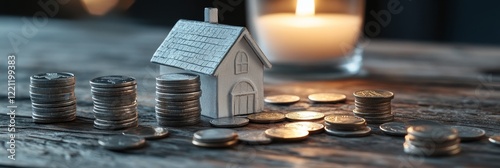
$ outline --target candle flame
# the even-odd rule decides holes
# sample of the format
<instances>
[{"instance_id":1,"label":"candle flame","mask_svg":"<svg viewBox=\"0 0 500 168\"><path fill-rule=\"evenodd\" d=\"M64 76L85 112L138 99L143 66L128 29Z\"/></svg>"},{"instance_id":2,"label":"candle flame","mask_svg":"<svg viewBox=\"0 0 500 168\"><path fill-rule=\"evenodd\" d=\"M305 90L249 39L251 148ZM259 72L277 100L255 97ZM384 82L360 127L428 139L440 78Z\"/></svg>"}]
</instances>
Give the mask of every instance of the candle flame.
<instances>
[{"instance_id":1,"label":"candle flame","mask_svg":"<svg viewBox=\"0 0 500 168\"><path fill-rule=\"evenodd\" d=\"M297 0L296 13L297 16L311 16L315 15L315 0Z\"/></svg>"}]
</instances>

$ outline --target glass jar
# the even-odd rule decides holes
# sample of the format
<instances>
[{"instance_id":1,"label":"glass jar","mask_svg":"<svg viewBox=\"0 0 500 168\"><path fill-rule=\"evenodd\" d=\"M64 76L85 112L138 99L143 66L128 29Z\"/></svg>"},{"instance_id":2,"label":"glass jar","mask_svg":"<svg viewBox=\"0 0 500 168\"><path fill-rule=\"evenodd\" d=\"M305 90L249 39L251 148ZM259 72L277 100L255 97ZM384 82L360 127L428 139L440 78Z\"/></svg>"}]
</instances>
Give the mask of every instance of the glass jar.
<instances>
[{"instance_id":1,"label":"glass jar","mask_svg":"<svg viewBox=\"0 0 500 168\"><path fill-rule=\"evenodd\" d=\"M358 40L361 33L364 15L365 4L365 0L247 0L248 26L252 34L256 39L260 47L272 63L274 67L265 73L298 78L302 77L309 78L341 77L350 76L359 72L362 65L362 55L363 51L358 45Z\"/></svg>"}]
</instances>

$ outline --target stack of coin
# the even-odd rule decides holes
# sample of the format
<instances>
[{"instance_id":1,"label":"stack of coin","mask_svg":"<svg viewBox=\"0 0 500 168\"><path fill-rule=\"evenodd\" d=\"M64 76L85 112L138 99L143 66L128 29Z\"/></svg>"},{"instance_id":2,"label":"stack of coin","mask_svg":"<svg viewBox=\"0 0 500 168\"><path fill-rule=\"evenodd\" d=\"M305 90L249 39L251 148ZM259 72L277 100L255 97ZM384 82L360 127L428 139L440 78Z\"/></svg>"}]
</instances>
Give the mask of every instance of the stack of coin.
<instances>
[{"instance_id":1,"label":"stack of coin","mask_svg":"<svg viewBox=\"0 0 500 168\"><path fill-rule=\"evenodd\" d=\"M229 147L235 145L238 141L238 137L237 132L231 129L217 128L215 129L210 129L198 131L194 134L192 142L194 145L202 147L216 148Z\"/></svg>"},{"instance_id":2,"label":"stack of coin","mask_svg":"<svg viewBox=\"0 0 500 168\"><path fill-rule=\"evenodd\" d=\"M427 156L448 156L457 154L461 151L460 144L460 139L457 130L450 127L443 126L427 125L422 125L418 126L413 126L409 127L407 131L409 133L405 137L404 150L407 154Z\"/></svg>"},{"instance_id":3,"label":"stack of coin","mask_svg":"<svg viewBox=\"0 0 500 168\"><path fill-rule=\"evenodd\" d=\"M394 97L394 94L392 92L383 90L362 90L354 92L355 102L355 108L352 112L357 116L364 118L368 123L373 124L380 124L388 122L393 121L394 117L391 111L391 101Z\"/></svg>"},{"instance_id":4,"label":"stack of coin","mask_svg":"<svg viewBox=\"0 0 500 168\"><path fill-rule=\"evenodd\" d=\"M200 122L201 112L200 100L201 95L200 82L200 78L197 74L181 73L174 74L168 74L162 75L156 78L156 106L155 108L158 125L163 126L184 126L195 125Z\"/></svg>"},{"instance_id":5,"label":"stack of coin","mask_svg":"<svg viewBox=\"0 0 500 168\"><path fill-rule=\"evenodd\" d=\"M30 95L33 109L32 116L34 123L51 123L66 122L74 120L76 117L76 99L74 91L75 87L75 78L73 74L64 72L60 73L44 73L31 76L30 79L31 83L30 88Z\"/></svg>"},{"instance_id":6,"label":"stack of coin","mask_svg":"<svg viewBox=\"0 0 500 168\"><path fill-rule=\"evenodd\" d=\"M325 122L325 129L326 133L331 135L343 137L357 137L366 136L370 134L371 130L371 128L367 126L366 120L362 118L350 115L339 115L333 114L335 115L329 115L324 118Z\"/></svg>"},{"instance_id":7,"label":"stack of coin","mask_svg":"<svg viewBox=\"0 0 500 168\"><path fill-rule=\"evenodd\" d=\"M95 118L94 123L94 127L98 129L114 130L135 127L138 125L137 99L137 85L136 81L133 77L114 75L110 76L106 76L94 78L90 81L92 97L94 105L94 109L93 109Z\"/></svg>"}]
</instances>

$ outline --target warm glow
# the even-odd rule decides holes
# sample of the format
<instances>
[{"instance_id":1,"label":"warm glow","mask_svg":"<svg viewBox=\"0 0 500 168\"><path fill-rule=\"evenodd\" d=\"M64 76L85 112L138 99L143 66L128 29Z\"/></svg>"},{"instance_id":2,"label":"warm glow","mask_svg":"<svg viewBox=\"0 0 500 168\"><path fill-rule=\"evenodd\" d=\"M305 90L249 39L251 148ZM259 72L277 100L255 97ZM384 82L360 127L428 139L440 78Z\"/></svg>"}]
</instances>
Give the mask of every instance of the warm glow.
<instances>
[{"instance_id":1,"label":"warm glow","mask_svg":"<svg viewBox=\"0 0 500 168\"><path fill-rule=\"evenodd\" d=\"M315 0L297 0L296 15L299 16L311 16L315 15Z\"/></svg>"},{"instance_id":2,"label":"warm glow","mask_svg":"<svg viewBox=\"0 0 500 168\"><path fill-rule=\"evenodd\" d=\"M96 15L100 16L104 15L110 11L117 5L119 1L117 0L81 0L81 1L83 4L88 13L92 15Z\"/></svg>"}]
</instances>

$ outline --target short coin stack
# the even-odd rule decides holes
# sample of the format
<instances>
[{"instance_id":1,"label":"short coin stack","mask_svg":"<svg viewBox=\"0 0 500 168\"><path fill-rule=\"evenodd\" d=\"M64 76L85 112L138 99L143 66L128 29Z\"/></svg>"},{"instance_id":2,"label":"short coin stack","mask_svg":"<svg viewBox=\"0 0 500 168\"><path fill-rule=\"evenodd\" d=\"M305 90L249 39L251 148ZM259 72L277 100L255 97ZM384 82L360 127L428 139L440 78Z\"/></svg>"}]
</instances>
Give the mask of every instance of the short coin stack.
<instances>
[{"instance_id":1,"label":"short coin stack","mask_svg":"<svg viewBox=\"0 0 500 168\"><path fill-rule=\"evenodd\" d=\"M168 74L162 75L156 78L156 106L155 108L158 125L163 126L184 126L195 125L200 122L201 112L200 100L201 95L200 82L200 78L197 74L181 73L177 73L173 74Z\"/></svg>"},{"instance_id":2,"label":"short coin stack","mask_svg":"<svg viewBox=\"0 0 500 168\"><path fill-rule=\"evenodd\" d=\"M355 108L352 112L357 116L364 118L368 123L373 124L381 124L395 120L391 110L391 101L394 97L394 94L392 92L383 90L360 90L362 91L357 91L353 94L355 98Z\"/></svg>"},{"instance_id":3,"label":"short coin stack","mask_svg":"<svg viewBox=\"0 0 500 168\"><path fill-rule=\"evenodd\" d=\"M348 115L329 115L324 118L325 122L325 129L326 133L331 135L343 137L358 137L365 136L369 135L371 131L371 127L367 127L366 120L362 118L354 116Z\"/></svg>"},{"instance_id":4,"label":"short coin stack","mask_svg":"<svg viewBox=\"0 0 500 168\"><path fill-rule=\"evenodd\" d=\"M234 145L238 142L238 137L237 132L231 129L217 128L215 129L210 129L198 131L194 134L193 138L192 143L197 146L204 147L215 148L230 147Z\"/></svg>"},{"instance_id":5,"label":"short coin stack","mask_svg":"<svg viewBox=\"0 0 500 168\"><path fill-rule=\"evenodd\" d=\"M138 126L137 97L137 84L134 78L126 76L113 75L111 76L106 76L94 78L90 82L93 102L94 104L94 109L93 109L95 118L94 123L94 127L98 129L113 130L124 129Z\"/></svg>"},{"instance_id":6,"label":"short coin stack","mask_svg":"<svg viewBox=\"0 0 500 168\"><path fill-rule=\"evenodd\" d=\"M461 151L460 144L460 139L457 130L450 127L442 126L421 125L419 126L413 126L409 127L407 131L409 133L405 137L404 150L407 154L427 156L448 156L457 154Z\"/></svg>"},{"instance_id":7,"label":"short coin stack","mask_svg":"<svg viewBox=\"0 0 500 168\"><path fill-rule=\"evenodd\" d=\"M31 83L30 88L30 95L32 103L32 118L35 123L51 123L66 122L74 120L76 117L76 99L74 91L75 87L75 78L74 74L62 72L63 73L44 73L31 76L30 79Z\"/></svg>"}]
</instances>

